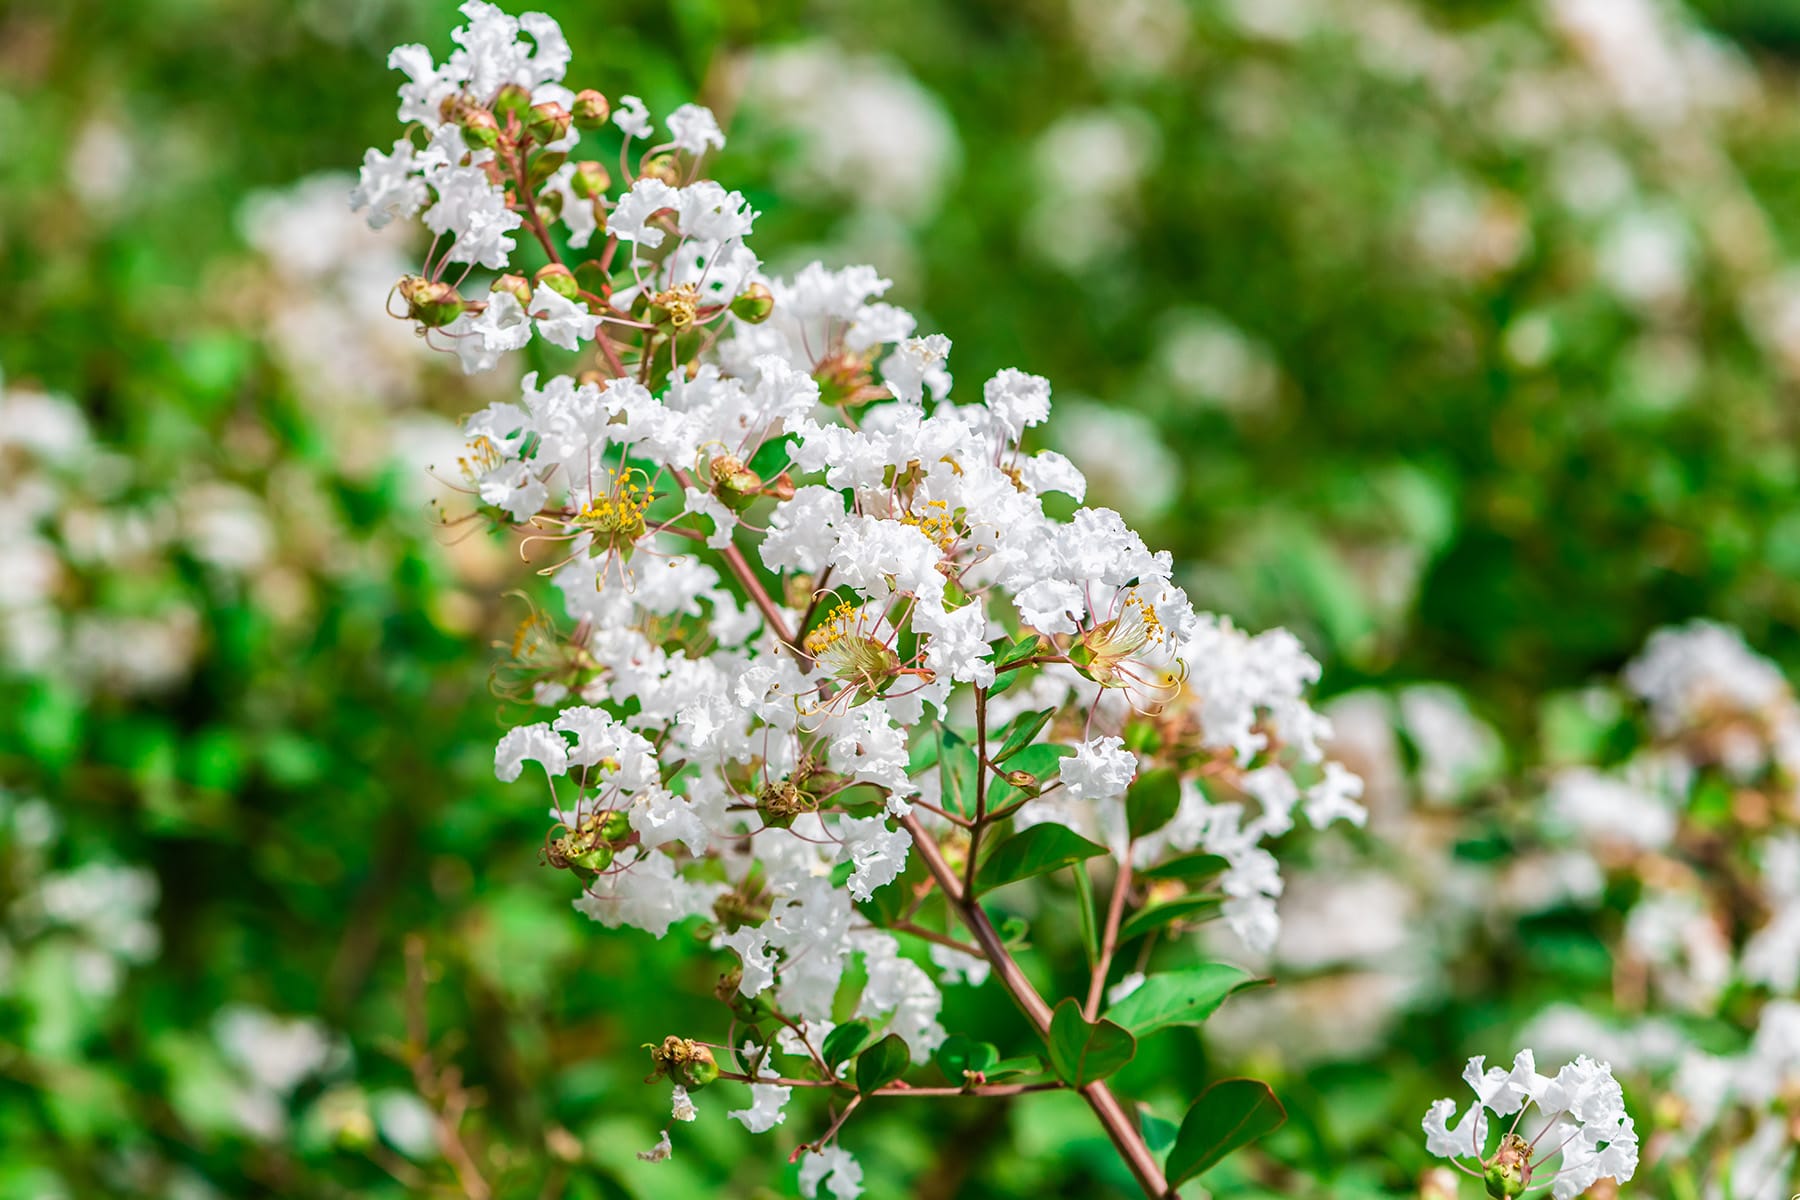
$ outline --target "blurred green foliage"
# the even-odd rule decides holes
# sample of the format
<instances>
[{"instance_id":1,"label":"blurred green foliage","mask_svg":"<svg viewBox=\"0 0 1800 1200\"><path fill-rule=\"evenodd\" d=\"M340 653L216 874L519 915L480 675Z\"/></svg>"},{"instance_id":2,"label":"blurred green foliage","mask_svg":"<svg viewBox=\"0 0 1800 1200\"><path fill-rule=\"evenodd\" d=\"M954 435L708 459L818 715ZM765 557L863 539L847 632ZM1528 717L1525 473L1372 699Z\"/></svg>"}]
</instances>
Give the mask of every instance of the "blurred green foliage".
<instances>
[{"instance_id":1,"label":"blurred green foliage","mask_svg":"<svg viewBox=\"0 0 1800 1200\"><path fill-rule=\"evenodd\" d=\"M239 215L249 194L353 166L363 147L392 140L391 45L445 46L453 5L392 0L70 0L0 5L0 355L8 387L31 383L75 399L101 442L131 463L124 499L149 501L199 479L230 481L277 508L278 561L305 581L302 615L280 617L253 584L174 549L150 572L85 569L58 602L114 614L188 606L200 631L190 667L170 688L134 694L73 685L54 668L0 681L0 908L17 914L43 880L90 862L143 865L154 876L160 951L104 990L82 974L80 937L14 920L0 978L0 1195L383 1195L418 1190L432 1154L362 1153L331 1103L408 1089L405 936L424 938L431 1042L481 1092L480 1128L513 1155L512 1195L564 1181L573 1197L791 1194L781 1156L712 1109L666 1166L636 1162L666 1119L661 1090L639 1087L641 1041L717 1026L706 960L683 941L604 932L569 911L566 883L535 860L545 818L493 783L489 642L518 618L460 577L404 468L344 464L339 429L244 311L248 297L281 319L286 295L251 269ZM1779 270L1732 258L1733 197L1760 213L1776 266L1796 234L1800 119L1783 62L1800 31L1793 5L1708 2L1699 9L1756 55L1770 98L1678 137L1596 119L1581 135L1613 146L1700 243L1678 311L1647 315L1595 283L1590 256L1601 222L1562 203L1548 147L1494 131L1506 71L1556 54L1532 7L1471 2L1416 10L1454 30L1498 21L1497 75L1444 99L1427 79L1372 69L1345 36L1252 37L1217 4L1122 6L1179 15L1177 45L1089 4L660 2L554 5L587 79L663 110L695 94L744 113L719 174L764 208L758 247L771 259L868 240L844 190L777 189L773 175L796 148L730 69L750 48L805 37L897 62L944 105L961 146L940 198L881 233L906 252L894 298L958 339L952 366L966 388L1008 364L1050 376L1063 395L1145 413L1173 452L1174 493L1150 508L1128 487L1096 490L1189 565L1195 598L1253 625L1292 624L1327 665L1327 691L1432 678L1456 683L1532 763L1539 696L1614 670L1656 626L1702 613L1731 621L1786 666L1800 665L1800 461L1790 376L1745 321L1752 283ZM1446 1016L1389 1071L1347 1065L1277 1078L1294 1121L1269 1144L1275 1168L1230 1163L1208 1180L1219 1194L1367 1196L1401 1194L1424 1161L1414 1122L1469 1036L1504 1027L1499 960L1477 965ZM856 1136L872 1195L1123 1195L1130 1182L1079 1102L875 1107ZM242 1068L222 1053L213 1020L232 1003L321 1019L351 1058L281 1098L285 1132L247 1134ZM1142 165L1100 216L1046 185L1046 130L1083 112L1107 115L1106 145L1140 130ZM1422 197L1448 180L1492 204L1520 248L1467 269L1422 264L1413 246ZM1610 971L1592 932L1548 918L1530 937L1544 971L1520 1011ZM997 994L951 989L944 1023L1022 1052L1027 1034ZM111 208L83 201L93 123L113 129L131 165ZM1185 383L1173 344L1250 357L1250 402L1222 397L1216 372ZM1204 1076L1212 1064L1193 1029L1170 1029L1146 1046ZM423 406L451 418L472 405L462 382L445 375ZM21 832L29 800L47 801L59 831L47 841ZM1092 237L1103 217L1119 227L1088 257L1042 247ZM781 1149L808 1135L796 1104Z\"/></svg>"}]
</instances>

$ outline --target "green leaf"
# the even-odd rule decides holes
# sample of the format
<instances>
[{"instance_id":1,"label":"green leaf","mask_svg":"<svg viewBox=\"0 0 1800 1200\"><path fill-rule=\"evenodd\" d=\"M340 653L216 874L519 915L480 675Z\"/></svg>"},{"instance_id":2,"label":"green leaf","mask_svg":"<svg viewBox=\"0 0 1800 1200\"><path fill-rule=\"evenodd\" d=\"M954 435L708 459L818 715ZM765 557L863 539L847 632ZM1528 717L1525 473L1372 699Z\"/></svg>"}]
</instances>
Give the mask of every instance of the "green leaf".
<instances>
[{"instance_id":1,"label":"green leaf","mask_svg":"<svg viewBox=\"0 0 1800 1200\"><path fill-rule=\"evenodd\" d=\"M1200 923L1216 919L1221 911L1224 897L1213 894L1190 895L1164 904L1140 910L1124 923L1119 932L1119 940L1123 942L1161 928L1177 921Z\"/></svg>"},{"instance_id":2,"label":"green leaf","mask_svg":"<svg viewBox=\"0 0 1800 1200\"><path fill-rule=\"evenodd\" d=\"M824 1040L821 1050L821 1055L828 1066L835 1070L837 1066L858 1054L868 1044L872 1033L866 1024L859 1022L850 1022L835 1026Z\"/></svg>"},{"instance_id":3,"label":"green leaf","mask_svg":"<svg viewBox=\"0 0 1800 1200\"><path fill-rule=\"evenodd\" d=\"M1179 776L1172 768L1158 768L1141 774L1130 786L1126 795L1126 806L1129 834L1134 839L1143 837L1160 829L1174 817L1180 802Z\"/></svg>"},{"instance_id":4,"label":"green leaf","mask_svg":"<svg viewBox=\"0 0 1800 1200\"><path fill-rule=\"evenodd\" d=\"M1161 880L1166 879L1199 880L1208 879L1223 873L1229 866L1228 861L1219 855L1204 853L1194 853L1175 858L1137 872L1139 879Z\"/></svg>"},{"instance_id":5,"label":"green leaf","mask_svg":"<svg viewBox=\"0 0 1800 1200\"><path fill-rule=\"evenodd\" d=\"M1212 1168L1230 1153L1280 1127L1287 1117L1284 1109L1266 1084L1252 1079L1227 1079L1210 1086L1195 1102L1184 1117L1164 1169L1170 1184L1174 1187Z\"/></svg>"},{"instance_id":6,"label":"green leaf","mask_svg":"<svg viewBox=\"0 0 1800 1200\"><path fill-rule=\"evenodd\" d=\"M965 1081L965 1073L970 1072L985 1074L992 1070L1000 1060L997 1048L989 1043L978 1042L962 1034L949 1036L936 1052L935 1061L951 1084L961 1086Z\"/></svg>"},{"instance_id":7,"label":"green leaf","mask_svg":"<svg viewBox=\"0 0 1800 1200\"><path fill-rule=\"evenodd\" d=\"M858 1091L867 1094L899 1078L910 1064L910 1055L905 1041L896 1034L889 1034L861 1053L856 1062L855 1081Z\"/></svg>"},{"instance_id":8,"label":"green leaf","mask_svg":"<svg viewBox=\"0 0 1800 1200\"><path fill-rule=\"evenodd\" d=\"M1054 780L1059 770L1061 760L1076 753L1073 748L1062 744L1041 742L1032 744L1017 752L1007 765L1009 771L1024 771L1036 777L1041 785L1046 785ZM990 811L1003 807L1024 795L1020 789L1002 780L993 780L988 795L988 806Z\"/></svg>"},{"instance_id":9,"label":"green leaf","mask_svg":"<svg viewBox=\"0 0 1800 1200\"><path fill-rule=\"evenodd\" d=\"M990 1081L996 1080L1004 1076L1023 1074L1033 1074L1043 1072L1046 1068L1042 1059L1034 1055L1027 1055L1005 1059L993 1065L986 1073Z\"/></svg>"},{"instance_id":10,"label":"green leaf","mask_svg":"<svg viewBox=\"0 0 1800 1200\"><path fill-rule=\"evenodd\" d=\"M1097 964L1099 956L1099 940L1097 904L1091 879L1084 862L1075 863L1073 873L1077 898L1082 942L1090 970Z\"/></svg>"},{"instance_id":11,"label":"green leaf","mask_svg":"<svg viewBox=\"0 0 1800 1200\"><path fill-rule=\"evenodd\" d=\"M940 727L938 757L943 804L948 810L963 816L973 816L975 809L976 781L980 768L974 749L966 740L947 728Z\"/></svg>"},{"instance_id":12,"label":"green leaf","mask_svg":"<svg viewBox=\"0 0 1800 1200\"><path fill-rule=\"evenodd\" d=\"M1090 1023L1082 1016L1080 1003L1072 997L1063 1000L1055 1009L1048 1037L1050 1062L1058 1078L1070 1086L1077 1088L1109 1076L1132 1059L1136 1051L1136 1041L1128 1031L1110 1020Z\"/></svg>"},{"instance_id":13,"label":"green leaf","mask_svg":"<svg viewBox=\"0 0 1800 1200\"><path fill-rule=\"evenodd\" d=\"M1011 664L1032 656L1040 649L1042 639L1039 634L1031 630L1020 634L1014 641L1004 648L996 652L995 663L996 669L1007 667Z\"/></svg>"},{"instance_id":14,"label":"green leaf","mask_svg":"<svg viewBox=\"0 0 1800 1200\"><path fill-rule=\"evenodd\" d=\"M1020 714L1009 726L999 751L990 756L994 764L1002 763L1027 746L1053 717L1055 709L1047 709Z\"/></svg>"},{"instance_id":15,"label":"green leaf","mask_svg":"<svg viewBox=\"0 0 1800 1200\"><path fill-rule=\"evenodd\" d=\"M1034 826L998 844L979 866L975 881L975 890L980 893L1041 874L1057 870L1089 857L1108 853L1105 848L1088 841L1061 824L1047 823Z\"/></svg>"},{"instance_id":16,"label":"green leaf","mask_svg":"<svg viewBox=\"0 0 1800 1200\"><path fill-rule=\"evenodd\" d=\"M1237 967L1219 963L1207 964L1151 975L1136 989L1109 1008L1105 1016L1140 1037L1169 1026L1201 1024L1233 993L1264 982Z\"/></svg>"},{"instance_id":17,"label":"green leaf","mask_svg":"<svg viewBox=\"0 0 1800 1200\"><path fill-rule=\"evenodd\" d=\"M1178 1131L1178 1126L1173 1122L1156 1116L1144 1109L1140 1114L1140 1130L1148 1147L1153 1153L1160 1154L1173 1143Z\"/></svg>"}]
</instances>

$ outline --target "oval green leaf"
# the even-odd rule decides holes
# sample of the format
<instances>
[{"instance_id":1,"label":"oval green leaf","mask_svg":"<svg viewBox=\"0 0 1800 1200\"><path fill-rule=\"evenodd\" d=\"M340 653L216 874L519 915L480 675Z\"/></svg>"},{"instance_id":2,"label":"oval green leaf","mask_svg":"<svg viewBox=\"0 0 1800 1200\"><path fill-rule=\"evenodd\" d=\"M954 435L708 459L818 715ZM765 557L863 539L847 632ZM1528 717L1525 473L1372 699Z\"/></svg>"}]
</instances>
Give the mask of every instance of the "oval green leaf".
<instances>
[{"instance_id":1,"label":"oval green leaf","mask_svg":"<svg viewBox=\"0 0 1800 1200\"><path fill-rule=\"evenodd\" d=\"M896 1034L889 1034L861 1053L856 1062L855 1081L858 1091L867 1094L899 1078L910 1064L910 1054L904 1040Z\"/></svg>"},{"instance_id":2,"label":"oval green leaf","mask_svg":"<svg viewBox=\"0 0 1800 1200\"><path fill-rule=\"evenodd\" d=\"M998 844L981 864L976 874L975 891L984 892L1037 875L1057 870L1087 858L1108 853L1106 849L1081 837L1065 826L1053 822L1032 827Z\"/></svg>"},{"instance_id":3,"label":"oval green leaf","mask_svg":"<svg viewBox=\"0 0 1800 1200\"><path fill-rule=\"evenodd\" d=\"M1072 997L1064 1000L1057 1006L1047 1038L1052 1069L1064 1083L1077 1088L1104 1078L1121 1068L1135 1056L1136 1041L1128 1031L1110 1020L1090 1024L1082 1014L1080 1004Z\"/></svg>"},{"instance_id":4,"label":"oval green leaf","mask_svg":"<svg viewBox=\"0 0 1800 1200\"><path fill-rule=\"evenodd\" d=\"M1105 1016L1139 1037L1170 1026L1200 1024L1213 1014L1225 999L1236 992L1263 982L1242 969L1222 963L1206 963L1198 966L1152 975L1135 990L1110 1007Z\"/></svg>"},{"instance_id":5,"label":"oval green leaf","mask_svg":"<svg viewBox=\"0 0 1800 1200\"><path fill-rule=\"evenodd\" d=\"M1125 797L1129 834L1134 839L1142 837L1161 829L1173 818L1180 804L1180 787L1178 774L1171 768L1158 768L1141 774L1130 786Z\"/></svg>"},{"instance_id":6,"label":"oval green leaf","mask_svg":"<svg viewBox=\"0 0 1800 1200\"><path fill-rule=\"evenodd\" d=\"M1210 1169L1235 1150L1279 1128L1286 1118L1285 1111L1267 1084L1252 1079L1227 1079L1210 1086L1192 1105L1183 1120L1164 1168L1170 1185L1176 1186Z\"/></svg>"}]
</instances>

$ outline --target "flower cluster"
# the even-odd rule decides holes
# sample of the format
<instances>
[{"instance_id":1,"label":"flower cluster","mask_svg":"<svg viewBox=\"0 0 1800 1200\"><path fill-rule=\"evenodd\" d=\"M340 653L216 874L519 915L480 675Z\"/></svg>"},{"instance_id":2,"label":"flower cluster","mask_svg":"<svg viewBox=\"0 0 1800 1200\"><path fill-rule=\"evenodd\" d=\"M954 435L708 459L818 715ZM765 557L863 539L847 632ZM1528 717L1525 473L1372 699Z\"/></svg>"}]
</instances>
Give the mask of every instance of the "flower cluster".
<instances>
[{"instance_id":1,"label":"flower cluster","mask_svg":"<svg viewBox=\"0 0 1800 1200\"><path fill-rule=\"evenodd\" d=\"M1296 823L1361 822L1360 781L1321 753L1328 725L1304 700L1319 667L1286 632L1249 635L1189 604L1167 552L1153 552L1114 510L1082 507L1086 481L1064 455L1027 446L1051 412L1048 380L1003 369L968 402L952 396L951 343L884 298L891 283L868 266L769 276L745 242L758 214L700 170L724 138L710 112L689 104L666 115L660 137L644 104L563 86L568 49L551 19L471 2L448 61L402 47L401 116L417 133L367 157L354 200L378 223L419 214L436 237L424 271L399 283L410 317L477 371L536 338L590 356L573 375L528 374L519 400L493 403L469 419L461 473L486 514L523 534L522 548L559 590L571 629L535 612L521 629L506 675L538 713L499 740L495 770L504 781L542 773L554 804L544 860L581 878L579 909L601 923L661 934L697 918L736 960L719 989L741 1021L775 1024L758 1052L735 1048L753 1102L730 1114L757 1132L776 1125L795 1082L771 1066L776 1055L808 1061L812 1086L846 1086L824 1058L853 960L864 978L849 1015L854 1024L884 1031L919 1065L945 1042L940 984L984 979L994 951L981 940L982 851L1050 824L1116 862L1116 901L1089 1008L1096 1007L1126 906L1202 898L1154 926L1166 936L1220 913L1254 947L1273 939L1281 876L1264 843ZM860 1171L833 1139L835 1124L802 1170L803 1185L854 1196ZM919 924L920 901L936 884L977 939ZM1138 887L1133 876L1197 851L1217 866ZM451 262L498 271L479 300L448 280ZM528 279L512 270L522 228L550 260ZM568 155L602 138L620 173ZM681 1079L674 1116L692 1118L697 1081ZM1155 768L1171 787L1134 791ZM936 975L906 952L927 947Z\"/></svg>"},{"instance_id":2,"label":"flower cluster","mask_svg":"<svg viewBox=\"0 0 1800 1200\"><path fill-rule=\"evenodd\" d=\"M1428 1151L1483 1179L1489 1196L1516 1197L1534 1185L1549 1182L1555 1200L1573 1200L1604 1177L1623 1183L1631 1178L1638 1161L1638 1140L1632 1120L1625 1112L1621 1090L1607 1065L1582 1057L1564 1066L1553 1078L1536 1073L1534 1054L1528 1049L1517 1054L1512 1069L1484 1068L1484 1057L1470 1058L1463 1076L1477 1096L1453 1129L1449 1123L1458 1108L1453 1098L1435 1101L1423 1121ZM1506 1117L1513 1118L1491 1151L1485 1148ZM1529 1138L1519 1130L1533 1108L1535 1132ZM1460 1162L1465 1157L1480 1162L1480 1172ZM1544 1167L1558 1159L1557 1169L1546 1178Z\"/></svg>"}]
</instances>

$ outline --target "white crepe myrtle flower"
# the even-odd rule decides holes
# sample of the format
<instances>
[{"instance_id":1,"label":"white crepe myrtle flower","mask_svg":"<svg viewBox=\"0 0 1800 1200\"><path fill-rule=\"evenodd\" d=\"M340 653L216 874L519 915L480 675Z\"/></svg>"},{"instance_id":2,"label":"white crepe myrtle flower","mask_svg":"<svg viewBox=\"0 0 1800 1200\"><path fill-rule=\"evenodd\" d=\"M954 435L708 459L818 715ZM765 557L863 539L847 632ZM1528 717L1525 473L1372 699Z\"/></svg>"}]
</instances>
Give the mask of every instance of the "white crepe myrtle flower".
<instances>
[{"instance_id":1,"label":"white crepe myrtle flower","mask_svg":"<svg viewBox=\"0 0 1800 1200\"><path fill-rule=\"evenodd\" d=\"M1622 1183L1630 1179L1637 1165L1638 1139L1610 1067L1583 1056L1564 1066L1553 1078L1537 1074L1533 1052L1524 1049L1515 1058L1512 1069L1486 1068L1483 1056L1470 1059L1463 1075L1477 1097L1452 1129L1458 1105L1452 1098L1434 1102L1422 1122L1428 1152L1451 1161L1459 1170L1482 1179L1490 1197L1515 1197L1548 1181L1555 1200L1573 1200L1604 1177ZM1530 1136L1520 1131L1527 1114L1534 1110Z\"/></svg>"},{"instance_id":2,"label":"white crepe myrtle flower","mask_svg":"<svg viewBox=\"0 0 1800 1200\"><path fill-rule=\"evenodd\" d=\"M657 1143L647 1150L638 1152L637 1157L644 1162L658 1163L666 1161L672 1157L672 1146L669 1130L662 1130Z\"/></svg>"},{"instance_id":3,"label":"white crepe myrtle flower","mask_svg":"<svg viewBox=\"0 0 1800 1200\"><path fill-rule=\"evenodd\" d=\"M754 1082L750 1084L751 1104L748 1108L728 1112L728 1117L740 1121L750 1133L764 1133L785 1121L785 1107L791 1098L792 1087L788 1085ZM753 1074L759 1078L774 1078L777 1074L768 1066L769 1054L759 1049L754 1043L747 1042L740 1048L740 1058L754 1067Z\"/></svg>"},{"instance_id":4,"label":"white crepe myrtle flower","mask_svg":"<svg viewBox=\"0 0 1800 1200\"><path fill-rule=\"evenodd\" d=\"M685 1087L678 1085L672 1089L671 1103L673 1119L684 1122L691 1122L697 1119L698 1111Z\"/></svg>"},{"instance_id":5,"label":"white crepe myrtle flower","mask_svg":"<svg viewBox=\"0 0 1800 1200\"><path fill-rule=\"evenodd\" d=\"M647 139L654 133L654 126L650 121L647 107L642 99L634 95L624 95L619 98L612 112L612 123L630 138Z\"/></svg>"},{"instance_id":6,"label":"white crepe myrtle flower","mask_svg":"<svg viewBox=\"0 0 1800 1200\"><path fill-rule=\"evenodd\" d=\"M854 1200L861 1195L863 1173L860 1165L849 1152L833 1144L818 1153L810 1154L802 1161L799 1173L799 1183L802 1194L812 1200L818 1196L821 1182L834 1200Z\"/></svg>"},{"instance_id":7,"label":"white crepe myrtle flower","mask_svg":"<svg viewBox=\"0 0 1800 1200\"><path fill-rule=\"evenodd\" d=\"M567 298L541 282L532 294L530 306L537 332L550 342L569 350L578 350L582 341L592 340L599 321L585 305Z\"/></svg>"},{"instance_id":8,"label":"white crepe myrtle flower","mask_svg":"<svg viewBox=\"0 0 1800 1200\"><path fill-rule=\"evenodd\" d=\"M668 114L666 122L671 140L676 147L696 155L704 154L708 148L724 149L725 138L712 111L701 105L689 103L682 105Z\"/></svg>"},{"instance_id":9,"label":"white crepe myrtle flower","mask_svg":"<svg viewBox=\"0 0 1800 1200\"><path fill-rule=\"evenodd\" d=\"M1137 757L1126 748L1123 738L1109 735L1088 740L1077 747L1074 755L1063 759L1059 767L1059 776L1071 797L1077 801L1092 802L1122 797L1135 777L1138 765Z\"/></svg>"}]
</instances>

